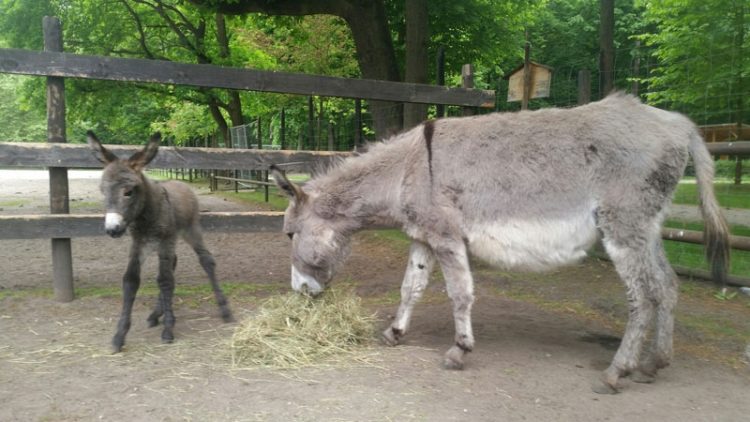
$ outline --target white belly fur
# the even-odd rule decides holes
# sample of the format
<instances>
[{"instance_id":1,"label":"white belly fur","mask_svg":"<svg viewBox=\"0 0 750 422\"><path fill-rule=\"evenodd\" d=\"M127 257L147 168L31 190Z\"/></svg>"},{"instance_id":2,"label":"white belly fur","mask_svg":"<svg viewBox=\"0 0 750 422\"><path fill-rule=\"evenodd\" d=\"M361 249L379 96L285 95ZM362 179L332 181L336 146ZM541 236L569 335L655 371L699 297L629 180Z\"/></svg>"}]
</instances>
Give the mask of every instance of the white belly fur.
<instances>
[{"instance_id":1,"label":"white belly fur","mask_svg":"<svg viewBox=\"0 0 750 422\"><path fill-rule=\"evenodd\" d=\"M543 271L578 261L586 255L586 251L593 245L598 236L592 207L564 218L548 219L516 219L496 222L484 225L476 225L469 228L467 237L470 251L474 255L494 265L509 269Z\"/></svg>"}]
</instances>

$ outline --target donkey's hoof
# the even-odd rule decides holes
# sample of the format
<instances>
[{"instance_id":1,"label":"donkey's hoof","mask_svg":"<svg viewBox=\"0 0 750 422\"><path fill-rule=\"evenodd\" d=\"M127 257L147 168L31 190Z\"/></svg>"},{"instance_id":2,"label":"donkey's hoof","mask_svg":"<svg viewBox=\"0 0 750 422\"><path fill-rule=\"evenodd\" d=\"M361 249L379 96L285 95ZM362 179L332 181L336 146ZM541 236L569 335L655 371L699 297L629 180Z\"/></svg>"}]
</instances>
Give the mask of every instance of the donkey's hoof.
<instances>
[{"instance_id":1,"label":"donkey's hoof","mask_svg":"<svg viewBox=\"0 0 750 422\"><path fill-rule=\"evenodd\" d=\"M466 353L462 349L455 345L446 352L443 362L443 368L451 370L460 370L464 369L463 356Z\"/></svg>"},{"instance_id":2,"label":"donkey's hoof","mask_svg":"<svg viewBox=\"0 0 750 422\"><path fill-rule=\"evenodd\" d=\"M655 374L651 374L638 370L631 374L630 378L633 382L640 383L650 384L654 382L656 378Z\"/></svg>"},{"instance_id":3,"label":"donkey's hoof","mask_svg":"<svg viewBox=\"0 0 750 422\"><path fill-rule=\"evenodd\" d=\"M388 327L382 334L381 338L384 344L391 347L395 346L399 344L399 338L403 335L401 330L392 327Z\"/></svg>"},{"instance_id":4,"label":"donkey's hoof","mask_svg":"<svg viewBox=\"0 0 750 422\"><path fill-rule=\"evenodd\" d=\"M172 332L165 329L162 333L161 337L162 339L162 343L168 344L173 343L174 339L174 336Z\"/></svg>"},{"instance_id":5,"label":"donkey's hoof","mask_svg":"<svg viewBox=\"0 0 750 422\"><path fill-rule=\"evenodd\" d=\"M611 395L619 393L618 389L605 382L600 380L594 383L591 388L594 393L601 394L606 394Z\"/></svg>"},{"instance_id":6,"label":"donkey's hoof","mask_svg":"<svg viewBox=\"0 0 750 422\"><path fill-rule=\"evenodd\" d=\"M147 326L150 328L157 326L159 323L158 318L153 318L149 317L147 320Z\"/></svg>"}]
</instances>

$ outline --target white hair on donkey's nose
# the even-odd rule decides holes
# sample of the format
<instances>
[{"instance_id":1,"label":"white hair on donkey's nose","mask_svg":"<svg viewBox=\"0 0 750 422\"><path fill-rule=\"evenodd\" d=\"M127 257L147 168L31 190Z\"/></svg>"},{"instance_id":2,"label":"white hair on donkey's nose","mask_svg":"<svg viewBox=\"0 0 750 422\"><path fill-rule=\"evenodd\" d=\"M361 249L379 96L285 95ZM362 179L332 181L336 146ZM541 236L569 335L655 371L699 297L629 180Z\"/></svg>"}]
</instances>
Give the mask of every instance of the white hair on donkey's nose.
<instances>
[{"instance_id":1,"label":"white hair on donkey's nose","mask_svg":"<svg viewBox=\"0 0 750 422\"><path fill-rule=\"evenodd\" d=\"M320 294L323 290L323 287L319 284L315 278L311 276L298 271L296 267L292 264L292 288L297 292L309 294L313 296Z\"/></svg>"},{"instance_id":2,"label":"white hair on donkey's nose","mask_svg":"<svg viewBox=\"0 0 750 422\"><path fill-rule=\"evenodd\" d=\"M120 213L112 212L107 212L105 215L105 229L109 230L113 230L118 229L121 225L123 221L123 217Z\"/></svg>"}]
</instances>

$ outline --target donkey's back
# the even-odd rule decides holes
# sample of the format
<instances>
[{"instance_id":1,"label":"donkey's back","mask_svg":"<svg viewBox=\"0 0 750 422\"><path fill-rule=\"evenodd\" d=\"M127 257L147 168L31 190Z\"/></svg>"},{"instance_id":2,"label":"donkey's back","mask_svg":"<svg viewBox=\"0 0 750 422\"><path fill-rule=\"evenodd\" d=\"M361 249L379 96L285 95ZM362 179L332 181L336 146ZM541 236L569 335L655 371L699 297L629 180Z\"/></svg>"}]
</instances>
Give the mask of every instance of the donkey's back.
<instances>
[{"instance_id":1,"label":"donkey's back","mask_svg":"<svg viewBox=\"0 0 750 422\"><path fill-rule=\"evenodd\" d=\"M181 232L190 229L195 229L200 230L199 224L199 203L195 194L189 186L182 182L170 180L158 183L164 190L170 205L172 205L172 213L176 229Z\"/></svg>"},{"instance_id":2,"label":"donkey's back","mask_svg":"<svg viewBox=\"0 0 750 422\"><path fill-rule=\"evenodd\" d=\"M569 109L550 109L531 112L493 114L471 118L447 119L433 122L431 145L432 163L423 180L432 186L433 194L447 206L436 212L453 212L473 254L504 267L541 270L572 262L583 257L598 236L598 230L609 224L620 234L619 243L657 236L664 211L685 168L691 140L700 139L694 125L684 116L643 105L634 97L615 95L593 105ZM633 233L624 233L625 226Z\"/></svg>"}]
</instances>

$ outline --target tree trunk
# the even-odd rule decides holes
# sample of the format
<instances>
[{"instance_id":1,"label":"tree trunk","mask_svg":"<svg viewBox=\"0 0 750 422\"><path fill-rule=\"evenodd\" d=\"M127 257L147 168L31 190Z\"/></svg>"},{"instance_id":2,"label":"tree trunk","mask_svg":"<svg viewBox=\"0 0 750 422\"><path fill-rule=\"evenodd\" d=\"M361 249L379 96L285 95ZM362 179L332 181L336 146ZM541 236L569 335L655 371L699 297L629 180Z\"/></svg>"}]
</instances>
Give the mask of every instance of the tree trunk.
<instances>
[{"instance_id":1,"label":"tree trunk","mask_svg":"<svg viewBox=\"0 0 750 422\"><path fill-rule=\"evenodd\" d=\"M405 16L406 20L406 57L405 82L428 83L428 52L429 28L428 9L427 0L406 0ZM404 128L410 128L424 121L427 117L427 104L406 103L404 107Z\"/></svg>"},{"instance_id":2,"label":"tree trunk","mask_svg":"<svg viewBox=\"0 0 750 422\"><path fill-rule=\"evenodd\" d=\"M602 98L609 94L614 88L614 0L600 0L600 95Z\"/></svg>"},{"instance_id":3,"label":"tree trunk","mask_svg":"<svg viewBox=\"0 0 750 422\"><path fill-rule=\"evenodd\" d=\"M231 14L262 13L270 15L279 15L298 16L318 14L328 14L343 18L350 28L357 52L357 58L362 78L393 81L400 81L399 72L385 10L384 0L332 0L328 1L306 0L277 0L273 1L261 0L189 0L194 4L215 9L222 13ZM369 108L374 120L375 131L378 138L383 138L400 130L402 126L402 106L398 103L379 101L369 101Z\"/></svg>"}]
</instances>

